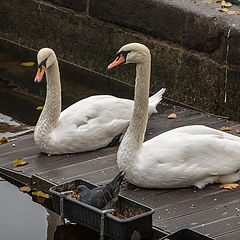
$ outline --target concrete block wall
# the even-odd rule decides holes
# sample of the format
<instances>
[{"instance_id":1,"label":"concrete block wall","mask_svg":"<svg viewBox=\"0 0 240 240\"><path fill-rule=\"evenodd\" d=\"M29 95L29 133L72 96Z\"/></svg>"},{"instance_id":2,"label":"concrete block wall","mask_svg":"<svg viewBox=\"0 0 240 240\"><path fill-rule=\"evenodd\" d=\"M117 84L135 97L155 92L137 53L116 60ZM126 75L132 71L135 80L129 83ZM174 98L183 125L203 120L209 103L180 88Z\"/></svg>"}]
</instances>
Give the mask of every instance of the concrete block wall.
<instances>
[{"instance_id":1,"label":"concrete block wall","mask_svg":"<svg viewBox=\"0 0 240 240\"><path fill-rule=\"evenodd\" d=\"M187 0L172 1L168 0L121 0L117 1L111 0L53 0L47 1L27 0L1 0L0 7L0 36L38 50L43 47L52 47L59 57L96 71L132 84L134 83L135 70L133 66L128 65L108 71L105 67L114 59L115 54L122 45L131 42L139 42L148 46L152 54L152 67L151 90L155 92L162 87L167 87L166 96L173 99L216 114L228 116L236 120L240 119L239 99L240 61L240 15L228 15L217 11L215 4L210 6L199 1ZM225 64L226 58L227 34L231 27L229 43L228 64ZM226 67L228 71L228 78L226 83L225 76ZM227 102L224 103L225 89L227 93ZM232 7L236 10L240 10L240 7Z\"/></svg>"}]
</instances>

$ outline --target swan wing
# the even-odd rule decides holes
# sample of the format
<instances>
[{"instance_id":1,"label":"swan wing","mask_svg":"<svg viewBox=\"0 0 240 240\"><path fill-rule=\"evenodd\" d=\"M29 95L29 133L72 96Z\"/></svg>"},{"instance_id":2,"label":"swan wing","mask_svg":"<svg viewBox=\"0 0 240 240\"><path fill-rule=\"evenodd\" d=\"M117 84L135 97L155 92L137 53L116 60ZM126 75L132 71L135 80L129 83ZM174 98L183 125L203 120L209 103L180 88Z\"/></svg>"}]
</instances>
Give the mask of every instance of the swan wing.
<instances>
[{"instance_id":1,"label":"swan wing","mask_svg":"<svg viewBox=\"0 0 240 240\"><path fill-rule=\"evenodd\" d=\"M52 132L52 142L55 147L59 149L58 151L66 152L67 151L83 151L94 150L107 145L111 142L114 137L124 132L128 125L132 113L133 101L106 95L98 95L100 96L95 96L84 99L72 105L61 113L58 124Z\"/></svg>"},{"instance_id":2,"label":"swan wing","mask_svg":"<svg viewBox=\"0 0 240 240\"><path fill-rule=\"evenodd\" d=\"M74 125L80 131L83 129L88 129L92 127L97 128L105 123L108 127L112 125L116 126L117 121L120 125L122 119L125 124L125 120L129 121L132 111L133 105L133 101L127 99L123 99L111 96L105 95L101 95L97 96L93 96L82 100L72 105L61 113L59 122L63 125Z\"/></svg>"},{"instance_id":3,"label":"swan wing","mask_svg":"<svg viewBox=\"0 0 240 240\"><path fill-rule=\"evenodd\" d=\"M192 185L201 187L213 181L214 182L218 181L221 177L234 174L240 169L240 138L214 129L202 126L188 126L186 127L178 128L159 135L156 137L144 143L142 150L139 155L139 160L137 163L137 167L141 173L144 168L145 182L141 184L151 183L153 187L182 187ZM206 178L210 182L205 182Z\"/></svg>"}]
</instances>

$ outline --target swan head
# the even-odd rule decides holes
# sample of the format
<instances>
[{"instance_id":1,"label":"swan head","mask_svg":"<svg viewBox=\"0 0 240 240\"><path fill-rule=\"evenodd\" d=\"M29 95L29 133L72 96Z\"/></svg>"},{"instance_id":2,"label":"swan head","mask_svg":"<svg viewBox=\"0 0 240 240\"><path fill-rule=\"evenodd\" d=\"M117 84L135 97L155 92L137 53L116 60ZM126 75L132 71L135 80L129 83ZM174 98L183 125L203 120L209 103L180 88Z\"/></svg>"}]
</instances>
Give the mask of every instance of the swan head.
<instances>
[{"instance_id":1,"label":"swan head","mask_svg":"<svg viewBox=\"0 0 240 240\"><path fill-rule=\"evenodd\" d=\"M44 74L45 70L55 63L57 59L55 54L53 50L49 48L43 48L38 52L37 56L38 70L36 76L34 80L36 82L41 82L42 79Z\"/></svg>"},{"instance_id":2,"label":"swan head","mask_svg":"<svg viewBox=\"0 0 240 240\"><path fill-rule=\"evenodd\" d=\"M108 69L112 68L116 66L124 63L125 64L132 63L139 64L149 60L150 56L150 52L148 48L144 45L139 43L129 43L120 48L120 49L117 53L117 57L109 66L108 64Z\"/></svg>"}]
</instances>

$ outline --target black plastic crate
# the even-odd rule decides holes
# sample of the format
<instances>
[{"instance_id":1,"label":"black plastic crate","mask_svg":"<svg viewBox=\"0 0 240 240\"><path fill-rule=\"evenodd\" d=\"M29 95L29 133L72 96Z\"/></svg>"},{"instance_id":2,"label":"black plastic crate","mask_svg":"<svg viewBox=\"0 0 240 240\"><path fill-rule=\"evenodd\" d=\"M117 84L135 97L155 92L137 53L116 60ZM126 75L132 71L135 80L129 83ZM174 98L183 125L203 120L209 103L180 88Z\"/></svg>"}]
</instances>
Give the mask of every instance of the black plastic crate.
<instances>
[{"instance_id":1,"label":"black plastic crate","mask_svg":"<svg viewBox=\"0 0 240 240\"><path fill-rule=\"evenodd\" d=\"M152 232L152 215L155 211L153 209L131 200L123 196L119 195L116 203L114 204L114 208L120 209L123 211L129 211L130 208L132 212L138 212L139 214L129 218L125 219L121 219L116 217L109 213L106 214L104 226L104 235L113 239L124 240L131 239L132 234L135 232L139 233L142 239L151 236ZM73 222L78 223L91 229L100 232L100 227L102 212L101 210L70 197L64 197L64 203L63 207L64 211L64 217ZM54 209L55 209L56 213L60 214L60 192L72 190L77 186L81 184L85 185L89 188L94 188L97 186L92 184L81 179L69 182L50 188L50 192L52 193Z\"/></svg>"},{"instance_id":2,"label":"black plastic crate","mask_svg":"<svg viewBox=\"0 0 240 240\"><path fill-rule=\"evenodd\" d=\"M178 231L165 237L160 239L161 240L212 240L214 239L207 236L201 234L195 231L188 229L182 229Z\"/></svg>"}]
</instances>

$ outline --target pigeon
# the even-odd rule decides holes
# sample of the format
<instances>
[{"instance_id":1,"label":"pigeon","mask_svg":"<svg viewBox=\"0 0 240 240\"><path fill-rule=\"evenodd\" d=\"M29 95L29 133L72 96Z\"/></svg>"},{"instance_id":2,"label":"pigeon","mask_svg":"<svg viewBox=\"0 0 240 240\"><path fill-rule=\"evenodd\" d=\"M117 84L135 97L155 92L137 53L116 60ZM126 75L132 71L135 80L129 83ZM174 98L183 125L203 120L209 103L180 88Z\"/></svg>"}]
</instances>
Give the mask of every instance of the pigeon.
<instances>
[{"instance_id":1,"label":"pigeon","mask_svg":"<svg viewBox=\"0 0 240 240\"><path fill-rule=\"evenodd\" d=\"M87 186L83 185L79 185L77 188L76 192L80 194L80 201L81 201L97 208L101 209L105 207L109 202L117 196L120 190L120 187L124 177L122 170L112 181L104 186L100 186L93 189L89 189Z\"/></svg>"}]
</instances>

